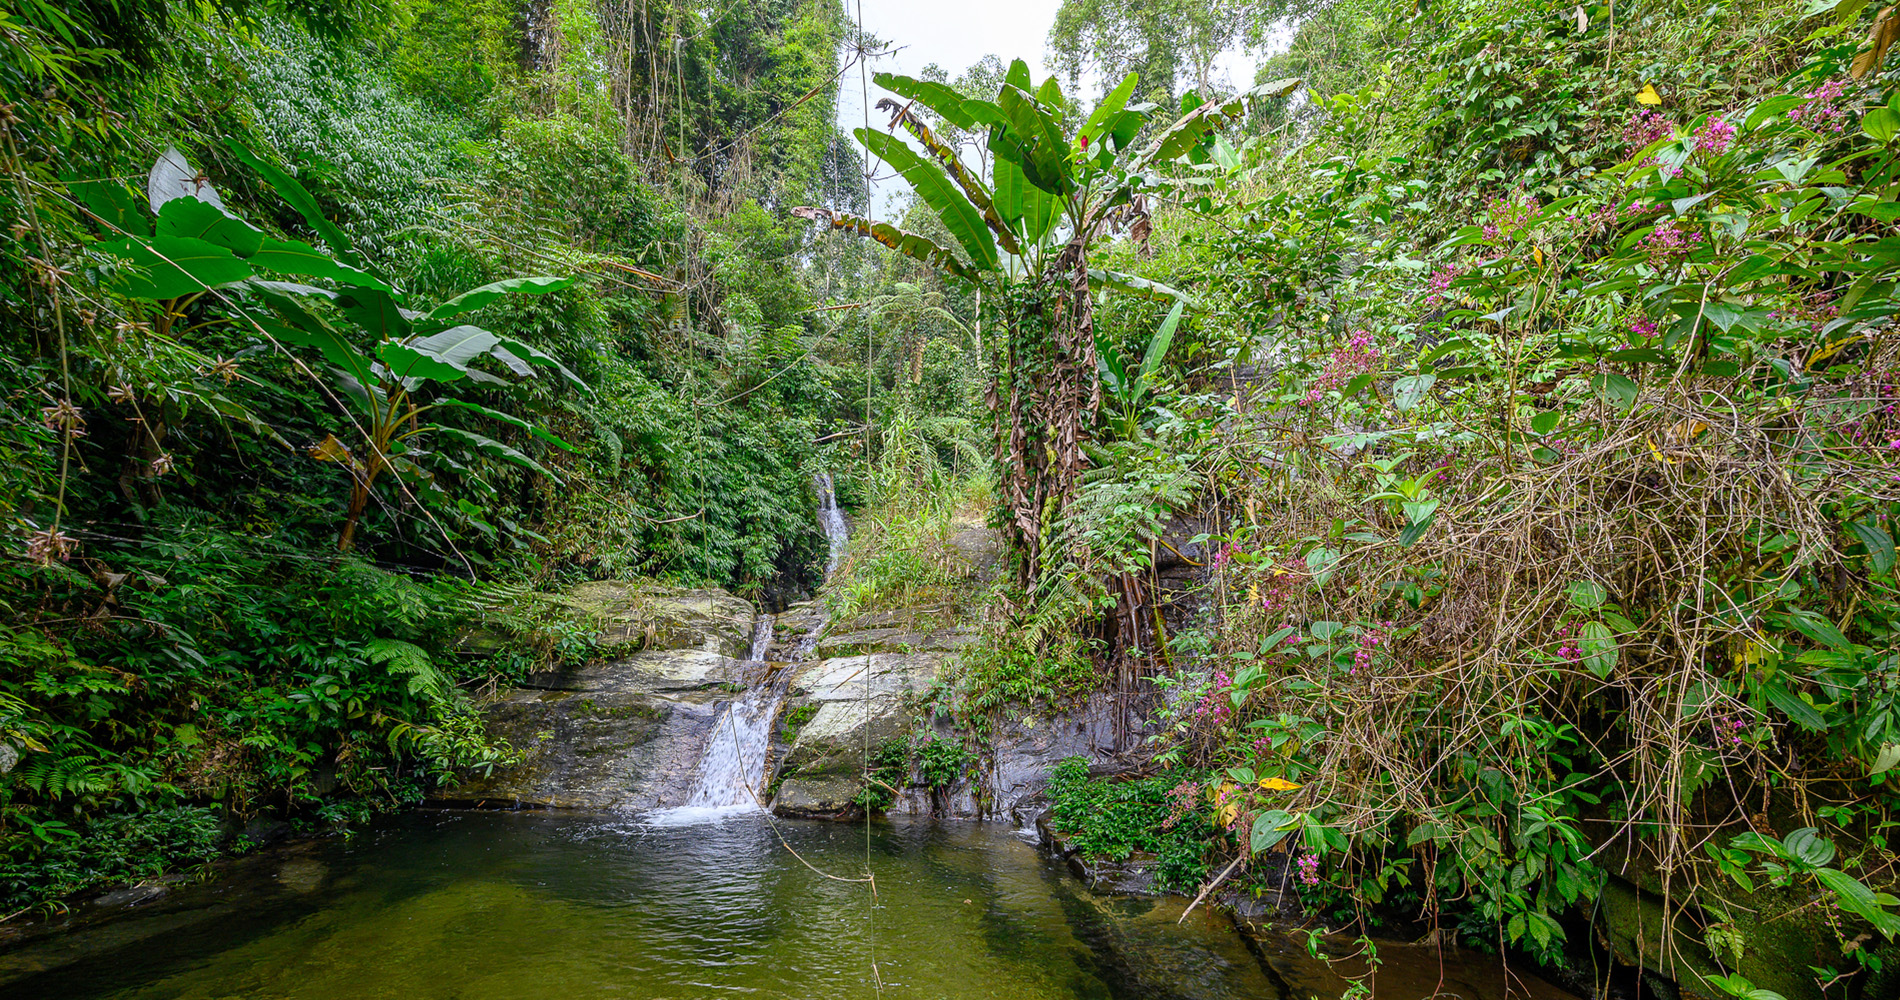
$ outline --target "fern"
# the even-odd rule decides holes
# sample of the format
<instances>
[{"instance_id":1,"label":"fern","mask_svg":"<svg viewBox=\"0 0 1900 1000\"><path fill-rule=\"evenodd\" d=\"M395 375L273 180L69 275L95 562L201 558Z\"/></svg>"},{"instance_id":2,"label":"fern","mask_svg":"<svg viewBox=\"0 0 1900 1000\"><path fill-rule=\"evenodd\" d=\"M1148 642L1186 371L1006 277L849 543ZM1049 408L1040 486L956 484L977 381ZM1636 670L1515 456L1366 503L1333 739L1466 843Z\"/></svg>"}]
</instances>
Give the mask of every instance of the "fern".
<instances>
[{"instance_id":1,"label":"fern","mask_svg":"<svg viewBox=\"0 0 1900 1000\"><path fill-rule=\"evenodd\" d=\"M400 640L377 638L365 645L365 656L371 662L385 666L391 673L408 677L406 689L410 695L425 696L434 701L450 701L454 699L456 690L451 679L436 667L427 652L415 644Z\"/></svg>"}]
</instances>

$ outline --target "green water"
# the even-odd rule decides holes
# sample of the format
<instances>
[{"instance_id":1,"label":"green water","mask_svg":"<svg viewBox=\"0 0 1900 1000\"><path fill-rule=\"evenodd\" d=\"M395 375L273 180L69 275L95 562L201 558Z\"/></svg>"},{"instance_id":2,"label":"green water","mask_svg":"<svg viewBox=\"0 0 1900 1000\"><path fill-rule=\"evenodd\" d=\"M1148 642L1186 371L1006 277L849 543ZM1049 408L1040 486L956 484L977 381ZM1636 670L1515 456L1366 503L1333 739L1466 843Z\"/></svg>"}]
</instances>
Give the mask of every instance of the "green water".
<instances>
[{"instance_id":1,"label":"green water","mask_svg":"<svg viewBox=\"0 0 1900 1000\"><path fill-rule=\"evenodd\" d=\"M1018 836L992 826L876 826L846 825L779 822L776 829L757 813L706 825L664 827L549 815L441 812L414 814L390 826L281 860L231 884L196 887L205 907L125 925L113 950L0 985L8 1000L281 998L285 1000L548 1000L722 998L1272 998L1282 994L1228 917L1197 912L1177 927L1181 902L1096 896ZM50 958L27 951L0 965L0 977L21 974ZM860 878L868 858L878 889L824 877Z\"/></svg>"}]
</instances>

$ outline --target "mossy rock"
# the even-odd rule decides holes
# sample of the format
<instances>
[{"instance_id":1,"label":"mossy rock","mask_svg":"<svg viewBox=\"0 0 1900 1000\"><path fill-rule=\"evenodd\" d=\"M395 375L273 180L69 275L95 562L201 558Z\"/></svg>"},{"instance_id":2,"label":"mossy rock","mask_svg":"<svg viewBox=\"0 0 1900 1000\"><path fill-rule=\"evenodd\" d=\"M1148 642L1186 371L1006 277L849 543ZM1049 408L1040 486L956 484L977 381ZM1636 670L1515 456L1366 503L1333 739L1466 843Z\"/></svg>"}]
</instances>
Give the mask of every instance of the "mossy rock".
<instances>
[{"instance_id":1,"label":"mossy rock","mask_svg":"<svg viewBox=\"0 0 1900 1000\"><path fill-rule=\"evenodd\" d=\"M702 650L736 658L747 656L757 612L751 603L719 589L688 589L646 580L626 581L599 581L577 584L549 600L584 613L600 627L597 640L604 655L612 657L643 650Z\"/></svg>"}]
</instances>

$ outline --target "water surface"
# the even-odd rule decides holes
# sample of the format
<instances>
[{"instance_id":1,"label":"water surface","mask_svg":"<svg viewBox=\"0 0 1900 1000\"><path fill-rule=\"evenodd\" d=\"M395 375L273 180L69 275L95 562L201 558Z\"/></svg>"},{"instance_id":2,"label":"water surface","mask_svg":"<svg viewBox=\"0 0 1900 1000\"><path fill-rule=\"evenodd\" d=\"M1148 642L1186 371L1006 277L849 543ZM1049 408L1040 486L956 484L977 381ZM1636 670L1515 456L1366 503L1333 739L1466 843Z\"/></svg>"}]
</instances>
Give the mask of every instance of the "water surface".
<instances>
[{"instance_id":1,"label":"water surface","mask_svg":"<svg viewBox=\"0 0 1900 1000\"><path fill-rule=\"evenodd\" d=\"M932 998L1225 1000L1282 994L1227 917L1198 911L1178 926L1181 902L1096 896L1018 836L993 826L851 825L773 821L758 813L728 815L721 822L671 826L534 813L423 812L273 865L271 891L183 926L153 931L107 955L5 984L8 1000L226 1000L557 1000L695 998ZM860 880L868 864L877 892Z\"/></svg>"}]
</instances>

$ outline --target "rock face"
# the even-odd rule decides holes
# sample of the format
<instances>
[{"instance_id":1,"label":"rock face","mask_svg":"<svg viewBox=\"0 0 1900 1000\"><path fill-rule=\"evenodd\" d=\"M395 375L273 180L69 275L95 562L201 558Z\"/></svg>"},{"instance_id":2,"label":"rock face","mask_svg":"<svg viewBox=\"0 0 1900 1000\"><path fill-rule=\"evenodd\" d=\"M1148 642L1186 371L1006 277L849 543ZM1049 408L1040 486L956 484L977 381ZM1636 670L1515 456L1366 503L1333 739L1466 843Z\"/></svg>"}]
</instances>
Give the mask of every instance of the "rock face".
<instances>
[{"instance_id":1,"label":"rock face","mask_svg":"<svg viewBox=\"0 0 1900 1000\"><path fill-rule=\"evenodd\" d=\"M751 604L721 591L691 591L645 582L582 584L556 600L587 611L600 623L602 643L614 657L573 670L539 673L489 707L487 717L491 731L506 738L523 756L522 763L436 791L437 800L493 806L518 805L564 808L649 808L681 804L693 786L696 766L718 715L718 705L763 676L765 667L744 662L754 617Z\"/></svg>"}]
</instances>

